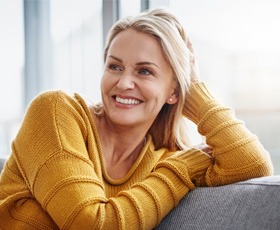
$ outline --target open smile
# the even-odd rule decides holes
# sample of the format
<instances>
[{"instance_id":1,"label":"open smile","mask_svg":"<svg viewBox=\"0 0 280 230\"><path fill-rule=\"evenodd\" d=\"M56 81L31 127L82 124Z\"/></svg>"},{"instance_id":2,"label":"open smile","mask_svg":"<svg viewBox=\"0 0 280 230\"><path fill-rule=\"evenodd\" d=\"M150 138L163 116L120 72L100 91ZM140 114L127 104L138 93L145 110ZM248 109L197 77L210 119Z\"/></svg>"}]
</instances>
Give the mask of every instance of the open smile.
<instances>
[{"instance_id":1,"label":"open smile","mask_svg":"<svg viewBox=\"0 0 280 230\"><path fill-rule=\"evenodd\" d=\"M116 96L114 97L115 101L117 101L119 103L126 105L137 105L141 103L141 101L137 99L129 98L122 98L118 96Z\"/></svg>"}]
</instances>

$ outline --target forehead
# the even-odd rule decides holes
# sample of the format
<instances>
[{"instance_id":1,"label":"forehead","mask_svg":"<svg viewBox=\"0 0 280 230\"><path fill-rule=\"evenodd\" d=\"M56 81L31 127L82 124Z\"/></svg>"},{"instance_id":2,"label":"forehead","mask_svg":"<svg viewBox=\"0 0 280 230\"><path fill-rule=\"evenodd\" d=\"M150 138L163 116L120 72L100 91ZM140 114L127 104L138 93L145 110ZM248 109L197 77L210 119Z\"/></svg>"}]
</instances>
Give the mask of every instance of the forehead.
<instances>
[{"instance_id":1,"label":"forehead","mask_svg":"<svg viewBox=\"0 0 280 230\"><path fill-rule=\"evenodd\" d=\"M139 40L137 41L139 41L144 39L146 43L147 41L156 44L160 45L159 44L158 40L153 35L140 31L137 30L132 28L128 28L118 33L113 40L113 42L115 41L127 39L131 41Z\"/></svg>"},{"instance_id":2,"label":"forehead","mask_svg":"<svg viewBox=\"0 0 280 230\"><path fill-rule=\"evenodd\" d=\"M161 59L165 59L165 56L162 48L160 43L157 38L152 35L137 31L133 29L128 29L119 33L113 40L108 50L108 54L112 54L116 55L117 53L122 54L127 54L139 56L144 56L152 58Z\"/></svg>"}]
</instances>

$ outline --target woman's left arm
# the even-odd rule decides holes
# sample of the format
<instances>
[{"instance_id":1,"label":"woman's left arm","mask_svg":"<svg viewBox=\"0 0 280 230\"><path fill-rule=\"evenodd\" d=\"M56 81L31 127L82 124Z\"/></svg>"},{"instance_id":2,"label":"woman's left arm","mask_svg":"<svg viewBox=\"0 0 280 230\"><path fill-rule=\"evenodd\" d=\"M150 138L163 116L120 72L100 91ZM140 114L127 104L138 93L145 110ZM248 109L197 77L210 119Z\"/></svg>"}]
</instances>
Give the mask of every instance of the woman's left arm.
<instances>
[{"instance_id":1,"label":"woman's left arm","mask_svg":"<svg viewBox=\"0 0 280 230\"><path fill-rule=\"evenodd\" d=\"M208 168L203 180L198 180L200 184L206 184L209 186L213 186L226 184L257 177L272 175L273 173L273 166L269 154L264 148L256 136L251 133L245 126L243 122L237 119L234 114L233 110L220 104L211 94L203 83L194 83L191 86L187 94L186 101L183 111L184 115L197 124L198 130L200 134L206 137L206 143L214 149L211 155L213 158L213 164Z\"/></svg>"}]
</instances>

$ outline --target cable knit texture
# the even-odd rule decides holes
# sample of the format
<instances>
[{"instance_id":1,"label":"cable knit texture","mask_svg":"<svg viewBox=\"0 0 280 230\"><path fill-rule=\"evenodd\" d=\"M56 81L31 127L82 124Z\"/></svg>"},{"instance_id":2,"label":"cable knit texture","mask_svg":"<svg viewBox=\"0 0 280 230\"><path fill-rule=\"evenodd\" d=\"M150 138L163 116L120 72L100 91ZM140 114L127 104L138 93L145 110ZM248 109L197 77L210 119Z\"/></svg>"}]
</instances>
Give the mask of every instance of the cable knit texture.
<instances>
[{"instance_id":1,"label":"cable knit texture","mask_svg":"<svg viewBox=\"0 0 280 230\"><path fill-rule=\"evenodd\" d=\"M249 132L240 121L235 118L233 113L230 109L219 104L209 92L203 83L192 84L187 96L187 104L182 113L196 123L201 134L205 136L208 144L212 146L214 150L211 156L197 149L192 149L175 152L171 152L166 149L155 150L150 136L138 158L125 177L114 181L106 172L97 129L88 109L82 98L78 95L71 97L60 91L53 91L44 93L35 98L29 107L19 132L12 144L12 153L6 163L0 179L0 229L99 229L152 229L171 211L188 192L198 186L212 186L226 184L255 177L271 175L273 169L269 155L265 150L256 137Z\"/></svg>"}]
</instances>

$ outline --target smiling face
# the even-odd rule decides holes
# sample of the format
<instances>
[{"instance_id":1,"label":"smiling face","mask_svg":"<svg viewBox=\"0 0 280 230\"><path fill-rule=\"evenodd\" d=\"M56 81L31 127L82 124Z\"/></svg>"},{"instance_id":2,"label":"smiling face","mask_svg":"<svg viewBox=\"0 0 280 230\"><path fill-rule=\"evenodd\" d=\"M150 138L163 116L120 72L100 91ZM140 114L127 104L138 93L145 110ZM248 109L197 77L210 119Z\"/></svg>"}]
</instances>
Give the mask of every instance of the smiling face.
<instances>
[{"instance_id":1,"label":"smiling face","mask_svg":"<svg viewBox=\"0 0 280 230\"><path fill-rule=\"evenodd\" d=\"M166 60L159 42L152 36L132 29L128 29L119 33L114 39L109 47L106 59L104 72L101 84L102 99L106 116L113 124L124 126L137 126L141 125L148 129L152 124L162 107L165 103L172 104L177 103L177 98L174 93L174 82L172 69Z\"/></svg>"}]
</instances>

